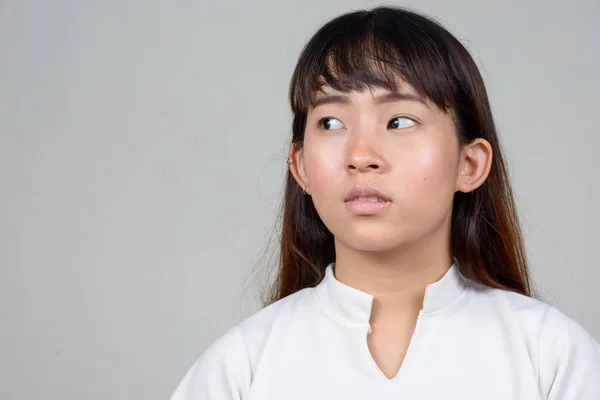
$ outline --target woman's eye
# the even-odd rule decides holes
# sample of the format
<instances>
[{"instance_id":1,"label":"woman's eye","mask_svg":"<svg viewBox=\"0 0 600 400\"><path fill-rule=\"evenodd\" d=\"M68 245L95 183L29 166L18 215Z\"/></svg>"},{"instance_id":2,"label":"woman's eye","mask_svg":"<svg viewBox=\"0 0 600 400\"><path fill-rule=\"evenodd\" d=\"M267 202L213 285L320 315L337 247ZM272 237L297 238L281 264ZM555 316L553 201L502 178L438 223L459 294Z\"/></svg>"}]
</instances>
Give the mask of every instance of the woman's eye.
<instances>
[{"instance_id":1,"label":"woman's eye","mask_svg":"<svg viewBox=\"0 0 600 400\"><path fill-rule=\"evenodd\" d=\"M341 121L335 118L331 117L324 117L326 118L322 118L319 122L319 126L323 127L324 129L329 130L342 129L343 125Z\"/></svg>"},{"instance_id":2,"label":"woman's eye","mask_svg":"<svg viewBox=\"0 0 600 400\"><path fill-rule=\"evenodd\" d=\"M392 119L389 123L389 128L396 129L408 128L416 124L416 123L413 119L406 117L400 116Z\"/></svg>"}]
</instances>

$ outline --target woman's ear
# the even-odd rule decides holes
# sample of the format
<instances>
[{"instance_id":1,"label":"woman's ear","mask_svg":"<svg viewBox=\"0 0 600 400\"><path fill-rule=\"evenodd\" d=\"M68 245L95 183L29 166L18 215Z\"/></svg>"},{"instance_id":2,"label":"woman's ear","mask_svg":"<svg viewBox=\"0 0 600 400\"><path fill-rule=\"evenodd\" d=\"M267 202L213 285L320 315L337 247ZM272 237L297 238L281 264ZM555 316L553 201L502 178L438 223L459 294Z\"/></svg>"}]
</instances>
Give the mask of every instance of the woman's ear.
<instances>
[{"instance_id":1,"label":"woman's ear","mask_svg":"<svg viewBox=\"0 0 600 400\"><path fill-rule=\"evenodd\" d=\"M491 168L493 153L492 147L488 141L482 138L477 138L470 143L463 146L460 157L456 191L467 193L471 192L476 189L484 183L488 176Z\"/></svg>"},{"instance_id":2,"label":"woman's ear","mask_svg":"<svg viewBox=\"0 0 600 400\"><path fill-rule=\"evenodd\" d=\"M303 149L299 143L295 142L291 145L289 152L288 162L291 173L296 181L300 187L304 189L307 194L310 194L308 186L308 180L306 176L306 172L304 166Z\"/></svg>"}]
</instances>

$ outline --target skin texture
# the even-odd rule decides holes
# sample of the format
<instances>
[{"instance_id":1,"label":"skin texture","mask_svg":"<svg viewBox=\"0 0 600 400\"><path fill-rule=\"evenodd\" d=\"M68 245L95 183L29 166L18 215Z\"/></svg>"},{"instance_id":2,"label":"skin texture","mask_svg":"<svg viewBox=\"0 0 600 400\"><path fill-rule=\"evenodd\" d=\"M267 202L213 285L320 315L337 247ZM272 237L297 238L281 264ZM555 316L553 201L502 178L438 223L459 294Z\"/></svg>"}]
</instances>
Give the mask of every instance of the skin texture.
<instances>
[{"instance_id":1,"label":"skin texture","mask_svg":"<svg viewBox=\"0 0 600 400\"><path fill-rule=\"evenodd\" d=\"M409 85L403 84L396 92L404 95L389 98L389 90L373 88L358 92L339 93L325 85L317 95L317 102L324 101L308 111L303 147L292 146L290 150L291 172L298 183L311 196L317 212L334 237L336 256L335 278L346 284L375 296L371 317L372 332L368 337L370 351L381 371L390 379L397 374L405 355L422 305L425 287L441 278L453 262L450 247L450 232L453 197L456 191L471 192L481 185L489 174L492 157L491 145L482 138L461 147L458 141L452 115L443 112L428 100L419 98ZM354 186L375 188L389 198L392 203L383 211L373 215L356 215L349 210L344 199Z\"/></svg>"}]
</instances>

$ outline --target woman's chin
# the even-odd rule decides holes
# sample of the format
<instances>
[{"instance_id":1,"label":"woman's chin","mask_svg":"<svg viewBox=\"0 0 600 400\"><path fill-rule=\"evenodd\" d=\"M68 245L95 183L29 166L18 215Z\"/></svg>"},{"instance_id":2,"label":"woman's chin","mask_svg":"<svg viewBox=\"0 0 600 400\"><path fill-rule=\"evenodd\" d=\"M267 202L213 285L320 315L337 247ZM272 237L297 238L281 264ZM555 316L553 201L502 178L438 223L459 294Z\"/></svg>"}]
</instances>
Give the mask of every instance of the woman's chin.
<instances>
[{"instance_id":1,"label":"woman's chin","mask_svg":"<svg viewBox=\"0 0 600 400\"><path fill-rule=\"evenodd\" d=\"M393 250L398 248L398 246L391 245L387 246L381 243L367 243L361 242L352 247L357 251L369 252L378 253L385 253Z\"/></svg>"},{"instance_id":2,"label":"woman's chin","mask_svg":"<svg viewBox=\"0 0 600 400\"><path fill-rule=\"evenodd\" d=\"M344 244L344 245L357 251L372 252L388 252L403 246L401 245L406 241L396 235L393 237L378 234L376 235L354 235L351 237L347 237L341 240Z\"/></svg>"}]
</instances>

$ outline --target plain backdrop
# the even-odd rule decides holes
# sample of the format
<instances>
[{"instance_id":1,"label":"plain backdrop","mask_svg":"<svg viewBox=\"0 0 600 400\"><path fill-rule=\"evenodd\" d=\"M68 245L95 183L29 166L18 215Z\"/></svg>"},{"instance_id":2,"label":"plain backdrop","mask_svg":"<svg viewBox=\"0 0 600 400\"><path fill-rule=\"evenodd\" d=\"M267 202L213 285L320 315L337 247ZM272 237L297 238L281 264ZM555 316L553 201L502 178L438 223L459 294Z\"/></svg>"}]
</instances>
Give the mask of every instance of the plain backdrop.
<instances>
[{"instance_id":1,"label":"plain backdrop","mask_svg":"<svg viewBox=\"0 0 600 400\"><path fill-rule=\"evenodd\" d=\"M288 82L302 46L324 22L344 12L383 4L378 2L341 0L281 1L14 1L0 0L0 399L168 399L187 369L213 340L257 309L259 282L254 267L274 261L264 250L270 237L277 248L273 228L282 193L291 118L287 102ZM422 0L395 4L415 7L438 19L466 44L482 69L510 167L535 281L544 299L570 315L600 340L599 185L600 2L596 1L510 1Z\"/></svg>"}]
</instances>

